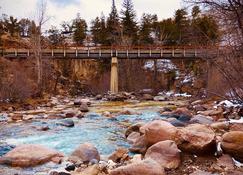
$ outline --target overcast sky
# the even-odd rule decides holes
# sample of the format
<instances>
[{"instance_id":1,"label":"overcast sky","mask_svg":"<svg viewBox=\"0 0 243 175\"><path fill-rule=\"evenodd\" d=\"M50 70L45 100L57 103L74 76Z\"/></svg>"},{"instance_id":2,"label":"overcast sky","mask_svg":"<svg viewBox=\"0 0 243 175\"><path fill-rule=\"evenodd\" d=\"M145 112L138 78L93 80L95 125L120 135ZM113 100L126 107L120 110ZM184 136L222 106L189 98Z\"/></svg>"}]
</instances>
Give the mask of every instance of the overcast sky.
<instances>
[{"instance_id":1,"label":"overcast sky","mask_svg":"<svg viewBox=\"0 0 243 175\"><path fill-rule=\"evenodd\" d=\"M46 27L49 27L50 25L59 26L61 22L65 21L69 21L75 18L77 13L80 13L81 17L87 20L88 24L90 24L91 20L98 16L103 12L106 17L111 9L111 4L112 0L47 0L48 15L51 16L51 20L48 23ZM142 13L148 13L157 14L160 19L172 17L176 9L180 8L182 4L180 0L133 0L135 11L136 9L137 17L140 20ZM0 0L0 14L4 13L6 14L15 16L19 18L27 17L30 18L34 18L36 4L38 0ZM116 3L119 13L120 11L123 0L116 0Z\"/></svg>"}]
</instances>

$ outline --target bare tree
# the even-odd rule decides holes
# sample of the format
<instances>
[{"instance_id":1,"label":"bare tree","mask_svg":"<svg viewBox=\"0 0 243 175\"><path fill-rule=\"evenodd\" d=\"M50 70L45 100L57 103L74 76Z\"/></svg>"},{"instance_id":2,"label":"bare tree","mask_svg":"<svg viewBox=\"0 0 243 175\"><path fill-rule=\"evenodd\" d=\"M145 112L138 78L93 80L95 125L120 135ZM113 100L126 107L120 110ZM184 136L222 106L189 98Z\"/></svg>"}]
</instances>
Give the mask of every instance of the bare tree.
<instances>
[{"instance_id":1,"label":"bare tree","mask_svg":"<svg viewBox=\"0 0 243 175\"><path fill-rule=\"evenodd\" d=\"M243 1L241 0L183 0L187 3L190 3L194 5L202 5L209 13L214 12L210 14L215 18L216 18L221 28L221 33L223 34L222 39L222 43L225 47L219 50L219 54L217 59L213 60L212 64L217 68L223 78L223 86L221 86L221 89L228 87L229 91L225 95L225 97L231 100L236 101L243 103Z\"/></svg>"},{"instance_id":2,"label":"bare tree","mask_svg":"<svg viewBox=\"0 0 243 175\"><path fill-rule=\"evenodd\" d=\"M36 9L36 24L38 25L33 24L32 29L32 35L31 39L32 43L32 48L34 55L36 59L37 69L37 82L40 92L43 90L42 83L43 83L42 80L42 33L43 25L51 18L47 16L47 2L44 0L40 0L42 1L38 1Z\"/></svg>"}]
</instances>

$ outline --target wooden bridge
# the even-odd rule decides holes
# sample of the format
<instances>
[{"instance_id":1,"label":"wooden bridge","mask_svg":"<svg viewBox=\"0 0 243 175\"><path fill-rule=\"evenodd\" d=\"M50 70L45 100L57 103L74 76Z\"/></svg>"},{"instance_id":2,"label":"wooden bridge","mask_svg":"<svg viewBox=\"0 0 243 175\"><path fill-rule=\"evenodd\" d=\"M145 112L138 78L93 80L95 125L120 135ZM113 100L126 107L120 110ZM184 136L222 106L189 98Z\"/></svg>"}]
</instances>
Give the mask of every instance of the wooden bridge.
<instances>
[{"instance_id":1,"label":"wooden bridge","mask_svg":"<svg viewBox=\"0 0 243 175\"><path fill-rule=\"evenodd\" d=\"M101 59L105 59L115 57L119 59L184 59L193 59L208 58L212 58L217 57L218 53L218 48L200 47L192 47L188 46L184 47L167 47L164 46L160 47L129 47L131 48L125 47L72 47L64 48L46 49L42 49L41 54L43 59ZM29 49L5 48L7 49L2 49L1 53L0 53L3 57L8 58L26 58L34 56L33 50Z\"/></svg>"},{"instance_id":2,"label":"wooden bridge","mask_svg":"<svg viewBox=\"0 0 243 175\"><path fill-rule=\"evenodd\" d=\"M211 47L189 47L191 46L183 47L159 47L154 47L95 47L75 47L48 49L42 49L40 53L43 59L111 59L111 71L110 88L111 92L116 93L118 92L118 59L212 59L217 57L220 52L219 48ZM27 49L6 48L1 50L0 51L2 57L13 59L17 59L34 58L35 55L33 50Z\"/></svg>"}]
</instances>

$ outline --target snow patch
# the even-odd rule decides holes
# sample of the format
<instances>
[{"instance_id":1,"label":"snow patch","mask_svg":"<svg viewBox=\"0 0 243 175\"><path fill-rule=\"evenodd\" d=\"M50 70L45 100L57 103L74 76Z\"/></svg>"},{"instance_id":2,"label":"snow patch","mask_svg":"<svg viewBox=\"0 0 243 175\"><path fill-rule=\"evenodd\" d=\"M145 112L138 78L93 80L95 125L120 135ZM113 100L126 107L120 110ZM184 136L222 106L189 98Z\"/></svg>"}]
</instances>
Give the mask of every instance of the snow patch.
<instances>
[{"instance_id":1,"label":"snow patch","mask_svg":"<svg viewBox=\"0 0 243 175\"><path fill-rule=\"evenodd\" d=\"M158 72L162 72L167 73L171 71L177 70L177 67L170 61L172 60L160 59L162 60L158 60L157 63L157 70ZM144 66L144 70L145 69L153 71L154 69L154 61L152 60L150 60L146 62Z\"/></svg>"},{"instance_id":2,"label":"snow patch","mask_svg":"<svg viewBox=\"0 0 243 175\"><path fill-rule=\"evenodd\" d=\"M158 93L158 95L163 96L164 95L168 97L187 97L187 98L192 96L192 95L185 93L176 93L173 91L170 91L166 92L162 92Z\"/></svg>"},{"instance_id":3,"label":"snow patch","mask_svg":"<svg viewBox=\"0 0 243 175\"><path fill-rule=\"evenodd\" d=\"M243 163L242 163L238 161L233 158L232 159L236 167L241 168L243 167Z\"/></svg>"},{"instance_id":4,"label":"snow patch","mask_svg":"<svg viewBox=\"0 0 243 175\"><path fill-rule=\"evenodd\" d=\"M238 120L230 119L230 123L234 123L243 124L243 117L240 117L242 118Z\"/></svg>"}]
</instances>

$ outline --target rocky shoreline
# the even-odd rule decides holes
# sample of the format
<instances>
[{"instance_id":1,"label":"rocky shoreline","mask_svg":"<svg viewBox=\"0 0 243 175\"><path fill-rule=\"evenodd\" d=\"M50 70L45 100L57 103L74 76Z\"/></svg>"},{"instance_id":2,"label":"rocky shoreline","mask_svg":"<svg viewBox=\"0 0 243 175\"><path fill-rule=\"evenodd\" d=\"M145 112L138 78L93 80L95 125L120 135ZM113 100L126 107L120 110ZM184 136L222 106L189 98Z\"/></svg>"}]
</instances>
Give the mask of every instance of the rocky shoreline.
<instances>
[{"instance_id":1,"label":"rocky shoreline","mask_svg":"<svg viewBox=\"0 0 243 175\"><path fill-rule=\"evenodd\" d=\"M25 175L19 167L35 169L36 167L51 164L51 168L46 166L42 172L32 173L38 175L103 175L107 174L114 175L164 175L189 174L193 175L228 174L239 175L243 173L243 168L241 162L243 162L243 108L239 105L235 105L228 101L218 102L206 99L200 100L191 100L185 95L158 94L157 96L153 96L148 90L139 95L132 93L128 93L97 95L96 97L88 98L53 97L47 102L38 106L20 111L10 107L5 111L1 112L0 117L0 126L3 128L7 124L21 124L30 123L34 121L41 121L58 120L57 124L61 127L71 128L76 126L74 118L81 120L85 119L90 112L95 112L108 119L115 120L118 116L125 115L129 120L129 116L140 115L141 111L137 109L151 109L156 108L158 116L149 120L136 123L128 123L124 124L124 137L130 145L128 148L118 147L115 152L107 156L101 155L95 145L88 143L81 143L70 155L66 155L60 152L42 145L35 144L13 145L9 145L6 143L0 143L0 149L2 153L0 160L1 167L0 174L8 175L12 172L21 175ZM37 128L40 132L48 132L53 129L46 125ZM14 171L7 171L13 167Z\"/></svg>"}]
</instances>

